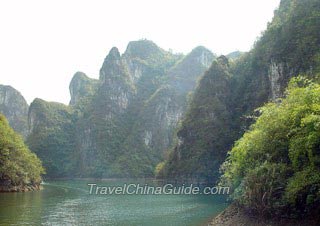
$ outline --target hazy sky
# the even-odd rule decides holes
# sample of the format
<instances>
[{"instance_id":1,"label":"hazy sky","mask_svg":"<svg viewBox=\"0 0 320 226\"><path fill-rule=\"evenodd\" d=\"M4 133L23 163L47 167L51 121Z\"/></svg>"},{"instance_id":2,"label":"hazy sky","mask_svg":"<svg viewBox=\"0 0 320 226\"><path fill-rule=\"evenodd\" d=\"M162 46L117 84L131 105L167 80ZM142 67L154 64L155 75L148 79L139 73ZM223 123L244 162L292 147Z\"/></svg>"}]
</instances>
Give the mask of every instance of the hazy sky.
<instances>
[{"instance_id":1,"label":"hazy sky","mask_svg":"<svg viewBox=\"0 0 320 226\"><path fill-rule=\"evenodd\" d=\"M278 6L280 0L196 0L192 1L184 0L123 0L105 1L89 0L85 1L77 0L27 0L8 0L0 2L0 84L10 85L19 90L29 103L36 97L51 101L68 103L70 98L68 87L73 74L77 71L84 71L89 77L98 78L98 73L104 59L111 47L117 46L121 53L125 51L126 46L129 41L144 38L150 39L164 49L171 49L175 52L187 53L200 44L219 54L226 54L235 50L248 51L272 18L273 12Z\"/></svg>"}]
</instances>

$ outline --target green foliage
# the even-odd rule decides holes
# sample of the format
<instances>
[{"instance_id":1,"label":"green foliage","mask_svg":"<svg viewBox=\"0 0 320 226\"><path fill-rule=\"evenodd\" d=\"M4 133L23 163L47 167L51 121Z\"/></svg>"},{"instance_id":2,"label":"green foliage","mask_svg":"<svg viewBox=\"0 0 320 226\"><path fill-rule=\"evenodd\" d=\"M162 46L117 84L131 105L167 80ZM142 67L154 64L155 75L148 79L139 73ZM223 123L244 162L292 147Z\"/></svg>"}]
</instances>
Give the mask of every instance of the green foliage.
<instances>
[{"instance_id":1,"label":"green foliage","mask_svg":"<svg viewBox=\"0 0 320 226\"><path fill-rule=\"evenodd\" d=\"M218 175L216 173L224 159L226 154L225 150L229 148L234 135L231 130L232 126L230 111L230 106L227 104L230 97L230 88L229 84L230 76L228 69L228 62L226 58L222 56L216 60L202 78L199 83L192 100L186 115L181 124L182 125L177 134L178 138L178 142L171 152L168 160L161 174L165 174L166 177L176 177L181 178L187 175L188 178L201 179L205 179L212 182L217 179Z\"/></svg>"},{"instance_id":2,"label":"green foliage","mask_svg":"<svg viewBox=\"0 0 320 226\"><path fill-rule=\"evenodd\" d=\"M195 83L195 77L200 75L204 71L205 66L195 60L205 50L212 58L212 53L204 48L198 48L180 61L176 62L183 56L174 54L164 51L151 42L146 40L141 40L136 42L130 42L126 51L122 56L124 60L130 63L126 66L133 68L137 66L141 72L138 78L133 82L135 90L134 95L131 95L128 88L122 89L129 94L130 99L129 104L123 112L119 113L113 105L116 104L114 100L110 100L110 94L105 95L108 90L117 89L120 85L115 85L113 80L112 87L100 87L99 91L93 99L91 106L88 111L91 116L80 120L86 121L85 126L91 128L92 141L96 145L89 151L99 157L97 162L102 161L103 171L100 177L152 177L154 174L154 169L159 162L163 160L163 153L172 142L172 136L175 126L174 117L182 111L185 107L186 99L185 97L190 88L183 87L184 92L177 91L175 85L170 83L177 77L184 77L188 84L192 81ZM106 118L110 111L113 117ZM98 165L94 161L91 166ZM118 96L117 93L112 93L113 96ZM179 80L179 84L183 84Z\"/></svg>"},{"instance_id":3,"label":"green foliage","mask_svg":"<svg viewBox=\"0 0 320 226\"><path fill-rule=\"evenodd\" d=\"M132 41L129 43L127 48L125 54L130 57L131 60L135 60L142 64L143 64L155 71L160 72L172 66L175 62L183 56L180 54L173 54L162 49L157 46L156 44L149 40L143 39L136 41Z\"/></svg>"},{"instance_id":4,"label":"green foliage","mask_svg":"<svg viewBox=\"0 0 320 226\"><path fill-rule=\"evenodd\" d=\"M320 44L319 30L320 24L320 5L318 0L282 0L279 7L276 11L272 22L268 26L267 31L263 33L262 38L256 43L255 54L264 54L266 60L272 59L278 62L286 62L292 70L296 72L304 70L305 71L309 70L315 63L315 55L319 52L318 48Z\"/></svg>"},{"instance_id":5,"label":"green foliage","mask_svg":"<svg viewBox=\"0 0 320 226\"><path fill-rule=\"evenodd\" d=\"M261 213L270 213L283 207L282 212L287 206L291 205L298 209L308 210L311 205L319 204L320 198L319 187L320 189L320 85L300 77L291 80L287 93L286 98L282 99L280 103L270 103L261 108L261 115L246 133L235 144L222 168L224 174L221 181L230 185L234 188L234 198L243 204Z\"/></svg>"},{"instance_id":6,"label":"green foliage","mask_svg":"<svg viewBox=\"0 0 320 226\"><path fill-rule=\"evenodd\" d=\"M22 137L12 130L7 121L3 115L0 115L0 180L9 180L12 185L16 185L39 184L41 181L41 176L44 172L41 162L34 153L29 150L24 143Z\"/></svg>"},{"instance_id":7,"label":"green foliage","mask_svg":"<svg viewBox=\"0 0 320 226\"><path fill-rule=\"evenodd\" d=\"M73 160L77 158L74 154L75 143L74 138L74 121L71 109L63 104L48 102L36 98L30 106L29 115L30 125L32 132L27 139L28 146L38 155L46 169L48 177L60 177L67 176L73 173L74 169L73 164L77 163Z\"/></svg>"},{"instance_id":8,"label":"green foliage","mask_svg":"<svg viewBox=\"0 0 320 226\"><path fill-rule=\"evenodd\" d=\"M72 154L72 161L75 168L75 176L82 177L136 177L153 176L155 166L161 159L162 152L161 145L154 148L146 147L142 137L147 126L153 126L148 120L153 120L154 113L158 107L157 103L146 106L153 95L166 80L164 78L167 71L181 56L163 50L150 41L146 40L140 40L135 42L130 42L126 51L122 56L116 48L112 49L106 58L100 72L100 81L89 79L82 73L76 73L70 85L70 90L74 99L73 103L74 133L68 136L74 137L75 143L74 147L75 151L69 150ZM52 151L60 147L55 140L49 145ZM65 137L69 134L63 133ZM125 101L129 105L123 104Z\"/></svg>"},{"instance_id":9,"label":"green foliage","mask_svg":"<svg viewBox=\"0 0 320 226\"><path fill-rule=\"evenodd\" d=\"M155 173L154 174L159 176L162 177L162 175L160 175L161 171L162 173L165 166L165 162L164 161L159 163L158 163L155 169Z\"/></svg>"},{"instance_id":10,"label":"green foliage","mask_svg":"<svg viewBox=\"0 0 320 226\"><path fill-rule=\"evenodd\" d=\"M170 156L167 160L165 170L168 176L188 177L192 173L201 171L211 174L211 178L219 176L217 165L222 162L225 155L235 140L240 138L253 122L257 115L256 109L273 99L283 96L290 79L302 73L310 78L315 79L315 72L319 71L320 63L319 57L320 35L320 0L282 0L280 6L275 12L274 17L267 29L257 41L250 52L242 54L234 61L229 62L228 72L229 76L226 90L223 81L217 81L218 85L209 87L210 82L205 80L206 75L202 78L208 85L201 81L199 87L195 92L186 117L178 134L181 143L172 148ZM271 134L275 139L271 142L265 142L265 130L254 130L251 134L244 134L244 141L239 143L238 147L251 153L255 153L253 157L259 159L263 162L269 157L264 154L267 147L282 151L272 156L286 163L289 159L289 155L280 155L289 148L281 131L286 129L285 124L279 124ZM316 145L317 136L311 135L291 145L296 147L300 144L301 150L292 154L293 160L303 158L306 162L310 155L308 151L303 151L303 142L308 142L310 147ZM238 167L252 167L253 162L247 162L245 153L238 153L239 160L243 161ZM219 77L220 71L211 69L212 77ZM204 114L216 116L216 120L211 120ZM254 136L255 143L246 143ZM259 144L259 151L251 152ZM270 118L270 130L273 129L272 119ZM277 106L271 104L268 109ZM316 120L312 117L304 120ZM203 159L212 160L206 163ZM305 157L300 156L304 152Z\"/></svg>"},{"instance_id":11,"label":"green foliage","mask_svg":"<svg viewBox=\"0 0 320 226\"><path fill-rule=\"evenodd\" d=\"M280 78L275 82L280 89L279 95L282 95L286 88L290 79L300 74L309 74L311 77L319 71L320 62L319 57L320 35L319 31L320 23L320 2L317 0L282 0L278 9L275 11L273 19L268 25L267 29L262 34L255 44L253 49L248 53L241 56L231 67L231 74L234 75L232 80L233 104L235 111L235 118L238 122L240 128L245 128L253 121L240 118L244 115L252 114L253 110L261 106L270 99L272 86L270 79L272 75L271 65L275 65L280 73Z\"/></svg>"},{"instance_id":12,"label":"green foliage","mask_svg":"<svg viewBox=\"0 0 320 226\"><path fill-rule=\"evenodd\" d=\"M8 86L0 85L0 113L4 115L7 119L8 120L11 127L17 132L21 134L24 138L27 134L28 130L28 105L26 101L22 95L16 90L10 86Z\"/></svg>"},{"instance_id":13,"label":"green foliage","mask_svg":"<svg viewBox=\"0 0 320 226\"><path fill-rule=\"evenodd\" d=\"M252 169L248 170L241 183L234 192L233 197L237 200L242 204L256 211L261 215L264 215L273 211L278 211L278 209L283 207L283 202L279 197L283 191L285 184L285 180L283 180L288 172L286 165L282 163L271 163L266 161Z\"/></svg>"},{"instance_id":14,"label":"green foliage","mask_svg":"<svg viewBox=\"0 0 320 226\"><path fill-rule=\"evenodd\" d=\"M70 83L69 88L71 96L71 98L70 105L76 110L80 113L81 113L85 114L88 107L92 101L93 98L100 83L99 80L92 79L88 78L85 74L81 72L77 72L73 77Z\"/></svg>"}]
</instances>

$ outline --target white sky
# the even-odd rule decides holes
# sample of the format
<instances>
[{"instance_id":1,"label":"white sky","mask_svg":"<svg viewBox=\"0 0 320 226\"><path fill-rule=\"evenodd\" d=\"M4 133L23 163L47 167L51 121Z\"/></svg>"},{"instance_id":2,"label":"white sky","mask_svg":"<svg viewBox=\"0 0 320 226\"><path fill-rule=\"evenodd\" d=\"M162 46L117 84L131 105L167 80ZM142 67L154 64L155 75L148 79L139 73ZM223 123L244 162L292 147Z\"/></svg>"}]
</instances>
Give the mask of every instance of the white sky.
<instances>
[{"instance_id":1,"label":"white sky","mask_svg":"<svg viewBox=\"0 0 320 226\"><path fill-rule=\"evenodd\" d=\"M175 52L187 53L200 44L219 54L226 54L235 50L248 51L272 18L274 10L278 7L280 0L156 0L119 0L107 1L89 0L85 1L77 0L19 0L8 0L0 2L0 84L10 85L19 90L29 103L36 97L51 101L68 103L70 98L68 87L73 74L77 71L84 71L89 77L98 78L98 73L104 58L113 46L117 46L121 52L125 51L126 46L129 41L144 38L151 40L164 49L171 49Z\"/></svg>"}]
</instances>

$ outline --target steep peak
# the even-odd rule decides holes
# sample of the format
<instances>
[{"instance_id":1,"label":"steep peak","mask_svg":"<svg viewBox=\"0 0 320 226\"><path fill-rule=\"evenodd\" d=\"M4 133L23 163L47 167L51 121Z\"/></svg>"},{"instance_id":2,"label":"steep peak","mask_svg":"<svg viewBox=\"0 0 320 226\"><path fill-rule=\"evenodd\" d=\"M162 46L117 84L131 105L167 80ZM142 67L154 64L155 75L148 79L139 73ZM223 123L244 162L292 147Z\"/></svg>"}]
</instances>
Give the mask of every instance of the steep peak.
<instances>
[{"instance_id":1,"label":"steep peak","mask_svg":"<svg viewBox=\"0 0 320 226\"><path fill-rule=\"evenodd\" d=\"M120 53L117 47L112 47L111 50L110 50L108 55L107 58L114 59L120 59Z\"/></svg>"},{"instance_id":2,"label":"steep peak","mask_svg":"<svg viewBox=\"0 0 320 226\"><path fill-rule=\"evenodd\" d=\"M105 57L103 65L104 64L113 63L115 61L116 61L120 60L121 56L120 57L120 53L117 47L112 47L107 56Z\"/></svg>"},{"instance_id":3,"label":"steep peak","mask_svg":"<svg viewBox=\"0 0 320 226\"><path fill-rule=\"evenodd\" d=\"M119 72L121 65L121 58L119 50L115 47L113 47L109 52L109 53L106 57L100 70L100 79L103 83L106 79L106 77L115 75L119 75L120 72Z\"/></svg>"},{"instance_id":4,"label":"steep peak","mask_svg":"<svg viewBox=\"0 0 320 226\"><path fill-rule=\"evenodd\" d=\"M234 51L226 55L227 58L233 60L235 60L242 56L244 53L245 52L238 51Z\"/></svg>"},{"instance_id":5,"label":"steep peak","mask_svg":"<svg viewBox=\"0 0 320 226\"><path fill-rule=\"evenodd\" d=\"M218 57L217 60L221 65L228 65L229 63L229 61L227 57L223 55L222 55Z\"/></svg>"},{"instance_id":6,"label":"steep peak","mask_svg":"<svg viewBox=\"0 0 320 226\"><path fill-rule=\"evenodd\" d=\"M48 103L49 103L49 102L37 97L31 102L30 107L30 109L34 107L35 106L39 106L44 105Z\"/></svg>"},{"instance_id":7,"label":"steep peak","mask_svg":"<svg viewBox=\"0 0 320 226\"><path fill-rule=\"evenodd\" d=\"M211 64L213 60L216 56L208 49L202 46L199 46L195 48L186 56L185 61L191 61L199 63L208 68Z\"/></svg>"},{"instance_id":8,"label":"steep peak","mask_svg":"<svg viewBox=\"0 0 320 226\"><path fill-rule=\"evenodd\" d=\"M69 104L72 105L76 105L82 99L80 98L86 97L92 95L92 94L96 88L96 84L98 84L98 80L89 78L85 73L81 72L76 72L73 77L70 83L69 88L71 99Z\"/></svg>"},{"instance_id":9,"label":"steep peak","mask_svg":"<svg viewBox=\"0 0 320 226\"><path fill-rule=\"evenodd\" d=\"M149 58L152 56L156 56L160 54L164 54L165 51L163 50L153 42L149 40L144 39L140 39L142 40L128 42L129 43L126 50L124 54L126 56L131 56L129 57L144 59L144 60Z\"/></svg>"},{"instance_id":10,"label":"steep peak","mask_svg":"<svg viewBox=\"0 0 320 226\"><path fill-rule=\"evenodd\" d=\"M205 53L209 54L214 55L210 50L203 46L198 46L193 49L192 50L190 53L190 55L200 55L204 53Z\"/></svg>"},{"instance_id":11,"label":"steep peak","mask_svg":"<svg viewBox=\"0 0 320 226\"><path fill-rule=\"evenodd\" d=\"M28 127L29 133L33 133L34 129L39 125L41 124L46 127L44 128L49 128L57 125L66 123L65 117L67 117L71 116L72 110L73 109L64 104L56 102L49 102L39 98L35 98L31 104L30 105L28 115Z\"/></svg>"},{"instance_id":12,"label":"steep peak","mask_svg":"<svg viewBox=\"0 0 320 226\"><path fill-rule=\"evenodd\" d=\"M76 72L73 76L72 81L71 79L71 83L74 81L82 80L86 80L89 79L88 76L83 72L80 71Z\"/></svg>"},{"instance_id":13,"label":"steep peak","mask_svg":"<svg viewBox=\"0 0 320 226\"><path fill-rule=\"evenodd\" d=\"M49 115L55 111L55 110L60 109L67 111L71 111L71 109L70 107L62 103L51 101L47 101L40 98L35 98L31 104L30 103L29 114L35 112L42 113L40 114L48 113Z\"/></svg>"},{"instance_id":14,"label":"steep peak","mask_svg":"<svg viewBox=\"0 0 320 226\"><path fill-rule=\"evenodd\" d=\"M212 62L212 64L206 73L204 77L219 79L222 78L223 80L226 78L230 78L229 67L229 61L227 57L223 55L221 55Z\"/></svg>"},{"instance_id":15,"label":"steep peak","mask_svg":"<svg viewBox=\"0 0 320 226\"><path fill-rule=\"evenodd\" d=\"M21 133L25 138L27 135L27 121L28 107L29 107L26 101L19 91L18 91L12 87L7 85L0 85L0 113L2 113L8 120L10 124L10 125L15 131Z\"/></svg>"},{"instance_id":16,"label":"steep peak","mask_svg":"<svg viewBox=\"0 0 320 226\"><path fill-rule=\"evenodd\" d=\"M22 96L20 92L11 86L9 85L1 85L0 83L0 91L3 92L10 92L16 94L20 96Z\"/></svg>"}]
</instances>

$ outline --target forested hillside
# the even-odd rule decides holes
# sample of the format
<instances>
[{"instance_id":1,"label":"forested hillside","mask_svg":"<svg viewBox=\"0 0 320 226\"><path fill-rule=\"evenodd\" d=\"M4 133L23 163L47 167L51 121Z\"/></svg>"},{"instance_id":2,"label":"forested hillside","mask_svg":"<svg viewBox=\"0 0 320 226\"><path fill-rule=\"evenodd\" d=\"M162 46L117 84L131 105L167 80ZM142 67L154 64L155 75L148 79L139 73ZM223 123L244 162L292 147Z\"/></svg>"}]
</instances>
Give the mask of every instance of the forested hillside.
<instances>
[{"instance_id":1,"label":"forested hillside","mask_svg":"<svg viewBox=\"0 0 320 226\"><path fill-rule=\"evenodd\" d=\"M19 117L22 134L28 135L26 140L31 149L38 154L47 169L48 177L147 177L154 176L155 169L159 177L180 179L187 178L204 180L214 182L220 177L219 169L236 140L244 134L259 115L259 111L254 111L269 101L276 101L282 97L290 79L299 75L312 79L319 70L320 22L320 12L319 0L282 0L266 30L256 42L250 52L246 53L237 51L218 58L206 48L199 46L186 55L178 54L163 50L150 40L131 41L122 55L116 47L112 48L102 64L98 79L93 79L82 72L76 72L70 84L71 99L69 106L37 99L30 105L28 116L28 130L26 130L23 117ZM8 104L7 99L2 98L4 103ZM11 120L13 124L19 120Z\"/></svg>"},{"instance_id":2,"label":"forested hillside","mask_svg":"<svg viewBox=\"0 0 320 226\"><path fill-rule=\"evenodd\" d=\"M222 183L231 186L233 189L232 197L241 204L261 215L280 214L288 216L303 216L311 212L319 211L320 195L320 85L302 77L298 77L291 80L286 96L277 103L270 103L260 108L261 114L257 120L245 134L234 145L227 160L222 167L223 172Z\"/></svg>"},{"instance_id":3,"label":"forested hillside","mask_svg":"<svg viewBox=\"0 0 320 226\"><path fill-rule=\"evenodd\" d=\"M43 161L48 177L149 177L154 175L154 169L157 164L164 159L165 152L173 141L173 135L179 121L186 109L188 94L194 90L197 80L209 67L215 55L202 46L194 49L186 56L165 51L149 40L140 40L129 43L125 52L122 55L116 47L112 48L102 64L99 79L92 79L82 72L76 72L70 84L71 100L69 106L45 101L38 99L34 100L29 109L29 127L30 133L26 141L31 149L35 151Z\"/></svg>"},{"instance_id":4,"label":"forested hillside","mask_svg":"<svg viewBox=\"0 0 320 226\"><path fill-rule=\"evenodd\" d=\"M234 61L230 61L228 66L223 70L218 70L219 61L214 62L200 82L196 90L188 111L177 134L176 145L170 150L170 154L166 162L158 169L160 177L173 178L183 178L190 177L214 181L219 177L219 167L223 162L236 139L240 138L254 120L258 113L254 110L269 101L276 101L278 97L282 97L290 79L300 74L313 79L318 71L319 73L320 59L320 2L316 0L282 0L279 7L275 12L273 20L268 25L267 29L255 44L251 51L242 55Z\"/></svg>"},{"instance_id":5,"label":"forested hillside","mask_svg":"<svg viewBox=\"0 0 320 226\"><path fill-rule=\"evenodd\" d=\"M15 132L13 130L9 125L8 122L4 116L0 114L0 192L17 191L24 191L36 189L40 189L39 188L41 180L41 176L44 172L41 162L34 153L32 153L24 143L22 137Z\"/></svg>"}]
</instances>

